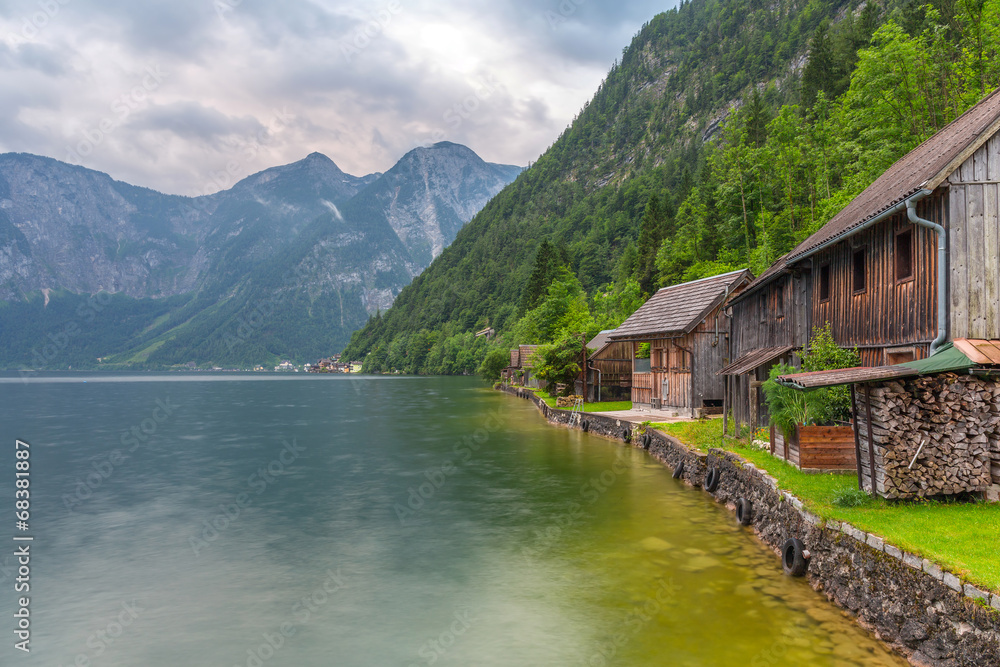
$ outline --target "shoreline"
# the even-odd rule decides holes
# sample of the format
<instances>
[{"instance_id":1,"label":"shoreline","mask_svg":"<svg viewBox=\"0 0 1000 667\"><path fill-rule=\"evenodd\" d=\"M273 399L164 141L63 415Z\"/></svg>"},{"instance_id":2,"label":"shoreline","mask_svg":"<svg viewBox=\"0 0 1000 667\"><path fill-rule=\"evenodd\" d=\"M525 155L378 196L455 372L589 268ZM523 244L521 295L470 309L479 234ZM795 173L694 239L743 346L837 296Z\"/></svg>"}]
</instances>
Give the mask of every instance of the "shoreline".
<instances>
[{"instance_id":1,"label":"shoreline","mask_svg":"<svg viewBox=\"0 0 1000 667\"><path fill-rule=\"evenodd\" d=\"M880 536L859 530L848 523L824 520L806 510L801 500L781 489L773 477L733 452L711 448L708 453L694 451L675 438L656 429L649 429L648 453L672 470L683 464L681 479L690 487L701 488L710 467L716 470L720 479L712 496L732 512L741 499L750 503L753 517L749 526L758 538L780 557L780 546L789 538L799 538L811 555L806 575L811 586L838 607L850 613L854 621L911 664L923 667L957 667L1000 663L1000 595L961 582L960 578L936 565L885 542ZM586 421L587 432L638 447L634 424L588 412L572 425L570 411L551 407L528 390L502 386L501 391L533 402L549 423L580 429L580 421Z\"/></svg>"}]
</instances>

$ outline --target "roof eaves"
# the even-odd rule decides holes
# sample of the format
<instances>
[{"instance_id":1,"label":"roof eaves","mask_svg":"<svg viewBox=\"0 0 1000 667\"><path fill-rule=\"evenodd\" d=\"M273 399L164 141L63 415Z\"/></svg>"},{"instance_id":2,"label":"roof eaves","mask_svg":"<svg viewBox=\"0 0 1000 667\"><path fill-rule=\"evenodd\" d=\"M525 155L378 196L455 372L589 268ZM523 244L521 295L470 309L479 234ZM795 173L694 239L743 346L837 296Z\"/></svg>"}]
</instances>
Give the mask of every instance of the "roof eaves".
<instances>
[{"instance_id":1,"label":"roof eaves","mask_svg":"<svg viewBox=\"0 0 1000 667\"><path fill-rule=\"evenodd\" d=\"M994 135L1000 131L1000 116L986 128L962 151L954 158L940 171L926 182L923 187L928 190L934 190L939 186Z\"/></svg>"},{"instance_id":2,"label":"roof eaves","mask_svg":"<svg viewBox=\"0 0 1000 667\"><path fill-rule=\"evenodd\" d=\"M790 266L784 257L776 261L775 264L781 263L783 266L768 276L766 271L758 278L759 282L755 284L751 283L745 290L731 297L727 304L729 306L736 304L747 298L772 282L779 277L790 273Z\"/></svg>"}]
</instances>

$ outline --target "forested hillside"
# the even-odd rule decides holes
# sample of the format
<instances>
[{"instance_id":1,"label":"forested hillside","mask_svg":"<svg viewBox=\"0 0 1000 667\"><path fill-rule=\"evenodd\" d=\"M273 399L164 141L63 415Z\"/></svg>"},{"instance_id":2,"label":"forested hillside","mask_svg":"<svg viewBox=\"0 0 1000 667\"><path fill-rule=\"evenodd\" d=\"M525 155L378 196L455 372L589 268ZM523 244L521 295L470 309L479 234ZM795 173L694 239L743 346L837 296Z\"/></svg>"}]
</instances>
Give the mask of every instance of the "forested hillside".
<instances>
[{"instance_id":1,"label":"forested hillside","mask_svg":"<svg viewBox=\"0 0 1000 667\"><path fill-rule=\"evenodd\" d=\"M1000 84L1000 0L936 0L927 6L912 0L866 2L823 0L694 0L652 19L634 38L588 105L542 157L492 200L460 233L453 244L398 297L393 307L355 334L344 355L365 361L367 370L437 373L473 372L492 344L539 343L615 325L657 287L748 266L757 274L822 224L896 160ZM489 324L501 333L491 344L471 333Z\"/></svg>"}]
</instances>

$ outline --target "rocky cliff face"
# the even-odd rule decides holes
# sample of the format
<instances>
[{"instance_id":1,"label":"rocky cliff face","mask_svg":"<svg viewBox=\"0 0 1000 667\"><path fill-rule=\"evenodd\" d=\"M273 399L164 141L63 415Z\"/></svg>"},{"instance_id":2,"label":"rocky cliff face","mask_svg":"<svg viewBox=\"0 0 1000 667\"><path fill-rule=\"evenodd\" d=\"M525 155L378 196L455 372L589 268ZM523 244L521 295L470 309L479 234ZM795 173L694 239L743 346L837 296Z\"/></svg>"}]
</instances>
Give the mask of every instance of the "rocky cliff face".
<instances>
[{"instance_id":1,"label":"rocky cliff face","mask_svg":"<svg viewBox=\"0 0 1000 667\"><path fill-rule=\"evenodd\" d=\"M162 355L179 346L198 361L200 341L218 334L250 302L281 291L301 290L315 307L334 311L317 313L311 305L287 316L314 318L335 329L334 338L344 340L374 312L388 308L399 291L428 264L482 206L520 172L520 168L486 163L467 147L446 143L411 151L386 173L357 177L344 173L330 158L315 152L299 162L262 171L217 194L194 198L169 195L115 181L106 174L27 154L0 154L0 301L25 304L44 290L46 309L49 292L77 294L109 293L140 299L192 296L184 310L183 322L201 322L201 327L156 328ZM278 279L291 270L300 274L292 281ZM293 349L273 352L295 356Z\"/></svg>"},{"instance_id":2,"label":"rocky cliff face","mask_svg":"<svg viewBox=\"0 0 1000 667\"><path fill-rule=\"evenodd\" d=\"M357 204L384 212L386 219L419 265L426 266L453 240L459 229L475 215L495 194L520 173L519 167L486 163L467 147L448 142L442 142L431 146L410 151L391 169L359 195Z\"/></svg>"}]
</instances>

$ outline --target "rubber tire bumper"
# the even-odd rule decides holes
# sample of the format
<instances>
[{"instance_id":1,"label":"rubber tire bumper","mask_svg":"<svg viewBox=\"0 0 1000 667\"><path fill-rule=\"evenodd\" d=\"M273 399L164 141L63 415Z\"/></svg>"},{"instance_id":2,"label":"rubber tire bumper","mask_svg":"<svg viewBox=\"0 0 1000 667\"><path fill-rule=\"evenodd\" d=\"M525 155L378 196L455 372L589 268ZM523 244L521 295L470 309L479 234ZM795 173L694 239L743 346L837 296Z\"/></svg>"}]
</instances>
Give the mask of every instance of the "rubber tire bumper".
<instances>
[{"instance_id":1,"label":"rubber tire bumper","mask_svg":"<svg viewBox=\"0 0 1000 667\"><path fill-rule=\"evenodd\" d=\"M632 433L630 428L624 428L621 433L621 439L626 443L630 442L631 438L631 433Z\"/></svg>"},{"instance_id":2,"label":"rubber tire bumper","mask_svg":"<svg viewBox=\"0 0 1000 667\"><path fill-rule=\"evenodd\" d=\"M587 420L583 420L580 424L580 428L583 432L587 432L589 429L589 421Z\"/></svg>"},{"instance_id":3,"label":"rubber tire bumper","mask_svg":"<svg viewBox=\"0 0 1000 667\"><path fill-rule=\"evenodd\" d=\"M684 461L682 460L674 469L672 475L673 478L676 479L680 478L683 474L684 470Z\"/></svg>"},{"instance_id":4,"label":"rubber tire bumper","mask_svg":"<svg viewBox=\"0 0 1000 667\"><path fill-rule=\"evenodd\" d=\"M752 523L752 504L748 499L740 497L736 504L736 518L740 525L747 526Z\"/></svg>"},{"instance_id":5,"label":"rubber tire bumper","mask_svg":"<svg viewBox=\"0 0 1000 667\"><path fill-rule=\"evenodd\" d=\"M704 489L710 493L714 493L719 485L721 474L717 467L711 467L707 471L703 485Z\"/></svg>"},{"instance_id":6,"label":"rubber tire bumper","mask_svg":"<svg viewBox=\"0 0 1000 667\"><path fill-rule=\"evenodd\" d=\"M650 446L652 439L650 433L646 433L642 435L641 442L642 448L648 450Z\"/></svg>"},{"instance_id":7,"label":"rubber tire bumper","mask_svg":"<svg viewBox=\"0 0 1000 667\"><path fill-rule=\"evenodd\" d=\"M787 538L784 543L781 550L782 558L782 566L785 574L795 577L800 577L804 575L808 567L808 561L804 555L805 550L802 542L796 538Z\"/></svg>"}]
</instances>

